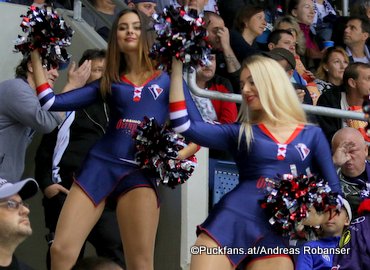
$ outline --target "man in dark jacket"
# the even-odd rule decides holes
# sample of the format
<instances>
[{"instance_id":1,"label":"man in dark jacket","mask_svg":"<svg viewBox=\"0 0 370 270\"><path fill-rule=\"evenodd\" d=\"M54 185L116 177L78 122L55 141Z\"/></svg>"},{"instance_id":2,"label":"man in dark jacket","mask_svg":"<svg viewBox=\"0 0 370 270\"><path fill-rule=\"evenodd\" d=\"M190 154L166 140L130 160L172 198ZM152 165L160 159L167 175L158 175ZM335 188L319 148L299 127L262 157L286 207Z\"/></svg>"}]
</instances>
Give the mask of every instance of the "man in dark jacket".
<instances>
[{"instance_id":1,"label":"man in dark jacket","mask_svg":"<svg viewBox=\"0 0 370 270\"><path fill-rule=\"evenodd\" d=\"M320 106L328 107L345 110L358 111L362 111L363 96L370 94L370 65L368 64L358 62L350 64L346 69L343 76L343 88L333 88L325 92L319 97L317 105ZM368 123L356 120L335 118L326 116L317 116L318 122L325 134L330 144L330 142L335 132L343 127L349 126L358 129L363 134L366 141L370 141L365 133L364 129Z\"/></svg>"},{"instance_id":2,"label":"man in dark jacket","mask_svg":"<svg viewBox=\"0 0 370 270\"><path fill-rule=\"evenodd\" d=\"M108 122L108 115L106 104L101 100L82 110L74 112L69 112L67 118L61 126L50 134L44 135L37 151L35 163L35 176L44 194L43 202L46 226L50 232L47 236L49 247L52 243L59 215L67 195L68 191L74 180L74 176L78 171L83 162L85 157L89 150L95 142L103 136ZM115 206L112 201L107 200L107 205L104 210L101 217L90 234L88 240L95 248L98 255L104 257L111 259L124 267L123 251L119 233L115 212ZM85 52L80 61L91 60L91 73L87 83L101 78L105 68L105 50L92 49ZM50 254L48 251L47 264L49 270L50 268Z\"/></svg>"}]
</instances>

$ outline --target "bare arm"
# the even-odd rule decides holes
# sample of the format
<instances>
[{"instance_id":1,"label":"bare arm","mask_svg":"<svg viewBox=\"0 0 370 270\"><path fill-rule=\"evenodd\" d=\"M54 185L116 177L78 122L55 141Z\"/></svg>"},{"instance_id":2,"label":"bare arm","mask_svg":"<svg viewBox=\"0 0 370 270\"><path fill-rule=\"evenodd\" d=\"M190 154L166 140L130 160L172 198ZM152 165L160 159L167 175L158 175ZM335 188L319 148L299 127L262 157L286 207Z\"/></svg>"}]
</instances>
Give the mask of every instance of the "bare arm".
<instances>
[{"instance_id":1,"label":"bare arm","mask_svg":"<svg viewBox=\"0 0 370 270\"><path fill-rule=\"evenodd\" d=\"M230 45L230 39L229 32L228 28L224 27L223 28L219 28L217 35L220 39L227 68L227 72L232 73L238 71L241 67L241 66L234 53Z\"/></svg>"},{"instance_id":2,"label":"bare arm","mask_svg":"<svg viewBox=\"0 0 370 270\"><path fill-rule=\"evenodd\" d=\"M43 84L47 83L47 80L44 74L43 69L41 57L37 49L31 52L31 60L36 87L38 87Z\"/></svg>"},{"instance_id":3,"label":"bare arm","mask_svg":"<svg viewBox=\"0 0 370 270\"><path fill-rule=\"evenodd\" d=\"M183 69L183 63L177 59L173 58L172 61L172 69L170 87L170 96L169 94L170 99L170 103L178 102L180 101L184 101L185 99L183 85L183 79L182 75Z\"/></svg>"},{"instance_id":4,"label":"bare arm","mask_svg":"<svg viewBox=\"0 0 370 270\"><path fill-rule=\"evenodd\" d=\"M178 156L177 159L182 160L186 159L193 155L199 150L199 146L197 144L190 142L187 146L178 152Z\"/></svg>"}]
</instances>

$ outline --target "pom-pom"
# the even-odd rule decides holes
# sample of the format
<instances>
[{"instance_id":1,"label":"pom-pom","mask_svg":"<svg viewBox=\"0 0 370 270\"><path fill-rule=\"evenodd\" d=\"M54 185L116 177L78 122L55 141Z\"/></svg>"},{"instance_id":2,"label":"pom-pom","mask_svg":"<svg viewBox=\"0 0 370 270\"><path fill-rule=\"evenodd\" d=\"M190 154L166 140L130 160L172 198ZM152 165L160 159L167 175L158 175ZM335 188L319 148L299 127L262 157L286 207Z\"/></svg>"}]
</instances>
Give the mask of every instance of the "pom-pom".
<instances>
[{"instance_id":1,"label":"pom-pom","mask_svg":"<svg viewBox=\"0 0 370 270\"><path fill-rule=\"evenodd\" d=\"M296 177L290 174L286 174L275 178L266 178L266 195L264 199L261 203L261 207L265 209L269 219L269 222L276 231L281 235L288 236L292 239L308 239L312 238L312 234L315 234L315 230L308 226L303 226L302 223L309 215L309 209L314 207L318 214L328 211L333 208L340 210L340 205L337 199L337 194L331 192L330 188L326 182L313 176L308 177L304 175Z\"/></svg>"},{"instance_id":2,"label":"pom-pom","mask_svg":"<svg viewBox=\"0 0 370 270\"><path fill-rule=\"evenodd\" d=\"M44 65L50 68L50 66L55 67L60 64L64 64L68 62L70 57L65 48L71 44L71 39L73 34L73 30L65 24L64 20L56 13L52 7L48 6L44 8L39 8L31 5L26 15L21 15L22 19L21 25L22 31L28 35L25 37L19 35L15 42L15 52L21 52L24 56L28 56L30 52L36 49L39 50Z\"/></svg>"},{"instance_id":3,"label":"pom-pom","mask_svg":"<svg viewBox=\"0 0 370 270\"><path fill-rule=\"evenodd\" d=\"M155 173L157 177L157 184L161 183L172 188L180 184L185 183L192 173L197 163L197 161L194 155L187 159L181 160L177 159L178 151L187 146L183 138L165 125L161 128L154 118L150 118L145 117L141 124L138 127L133 137L135 140L137 150L136 159L140 164L141 167L148 169Z\"/></svg>"},{"instance_id":4,"label":"pom-pom","mask_svg":"<svg viewBox=\"0 0 370 270\"><path fill-rule=\"evenodd\" d=\"M207 56L211 53L211 48L207 41L207 33L204 25L204 21L202 17L199 17L196 11L191 9L189 11L182 7L176 8L172 6L164 8L162 14L157 14L153 16L155 22L154 25L154 29L157 34L156 42L153 45L150 51L150 57L158 61L159 65L158 68L170 71L171 61L172 57L176 57L176 59L180 60L184 63L194 66L201 65L209 65L210 61Z\"/></svg>"}]
</instances>

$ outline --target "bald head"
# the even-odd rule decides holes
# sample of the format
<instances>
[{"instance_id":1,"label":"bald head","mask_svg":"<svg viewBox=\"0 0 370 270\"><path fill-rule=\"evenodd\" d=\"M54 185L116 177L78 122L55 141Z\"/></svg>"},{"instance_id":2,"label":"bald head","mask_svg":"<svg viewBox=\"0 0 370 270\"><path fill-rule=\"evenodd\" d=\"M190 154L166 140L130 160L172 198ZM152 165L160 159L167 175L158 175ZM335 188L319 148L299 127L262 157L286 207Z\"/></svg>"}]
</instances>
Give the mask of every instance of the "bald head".
<instances>
[{"instance_id":1,"label":"bald head","mask_svg":"<svg viewBox=\"0 0 370 270\"><path fill-rule=\"evenodd\" d=\"M333 137L332 139L332 143L331 144L334 152L341 142L345 140L352 141L359 145L366 145L366 143L362 135L357 129L350 127L344 127L336 132Z\"/></svg>"},{"instance_id":2,"label":"bald head","mask_svg":"<svg viewBox=\"0 0 370 270\"><path fill-rule=\"evenodd\" d=\"M357 177L362 174L365 170L366 166L365 162L368 154L368 148L366 143L361 133L356 129L348 127L345 127L336 132L332 140L332 149L334 154L333 157L334 163L336 163L336 158L340 154L345 157L345 163L340 163L341 172L345 175L349 177Z\"/></svg>"}]
</instances>

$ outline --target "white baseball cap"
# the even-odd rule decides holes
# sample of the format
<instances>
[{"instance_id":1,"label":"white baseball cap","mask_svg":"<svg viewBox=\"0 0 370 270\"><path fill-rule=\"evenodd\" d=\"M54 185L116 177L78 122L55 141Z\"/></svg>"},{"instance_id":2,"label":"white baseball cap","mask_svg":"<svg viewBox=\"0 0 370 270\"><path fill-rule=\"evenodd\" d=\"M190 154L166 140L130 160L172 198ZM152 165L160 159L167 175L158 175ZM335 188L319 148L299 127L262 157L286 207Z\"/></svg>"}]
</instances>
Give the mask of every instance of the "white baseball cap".
<instances>
[{"instance_id":1,"label":"white baseball cap","mask_svg":"<svg viewBox=\"0 0 370 270\"><path fill-rule=\"evenodd\" d=\"M352 213L351 208L349 203L346 199L342 198L341 197L341 201L343 205L341 206L344 207L347 212L349 219L350 223L352 219Z\"/></svg>"},{"instance_id":2,"label":"white baseball cap","mask_svg":"<svg viewBox=\"0 0 370 270\"><path fill-rule=\"evenodd\" d=\"M25 179L14 183L9 182L6 180L2 178L0 178L0 200L5 199L12 196L16 194L19 194L23 201L33 196L37 193L38 189L38 185L36 181L34 179L30 178Z\"/></svg>"}]
</instances>

